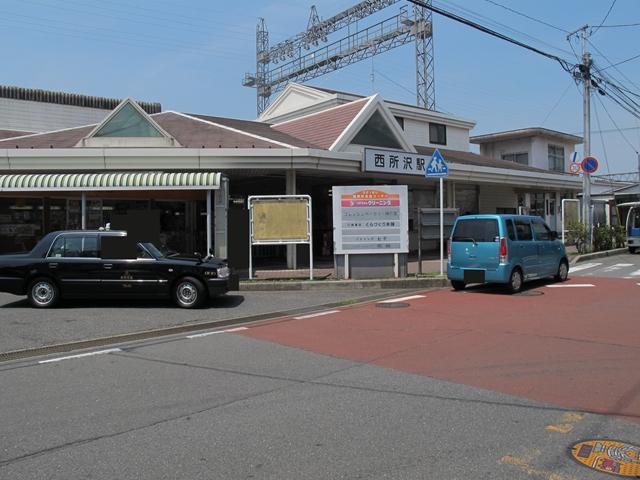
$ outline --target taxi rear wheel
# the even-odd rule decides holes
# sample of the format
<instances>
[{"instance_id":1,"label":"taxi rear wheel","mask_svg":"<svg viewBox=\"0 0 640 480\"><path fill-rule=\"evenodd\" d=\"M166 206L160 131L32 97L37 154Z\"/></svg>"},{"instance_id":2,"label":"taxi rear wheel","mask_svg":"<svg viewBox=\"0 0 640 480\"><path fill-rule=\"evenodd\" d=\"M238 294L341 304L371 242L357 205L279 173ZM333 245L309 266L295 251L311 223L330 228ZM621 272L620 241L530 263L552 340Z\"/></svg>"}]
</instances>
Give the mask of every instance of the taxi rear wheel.
<instances>
[{"instance_id":1,"label":"taxi rear wheel","mask_svg":"<svg viewBox=\"0 0 640 480\"><path fill-rule=\"evenodd\" d=\"M178 280L175 284L173 291L173 297L176 305L182 308L197 308L202 305L206 298L206 294L204 286L198 279L191 277L185 277Z\"/></svg>"}]
</instances>

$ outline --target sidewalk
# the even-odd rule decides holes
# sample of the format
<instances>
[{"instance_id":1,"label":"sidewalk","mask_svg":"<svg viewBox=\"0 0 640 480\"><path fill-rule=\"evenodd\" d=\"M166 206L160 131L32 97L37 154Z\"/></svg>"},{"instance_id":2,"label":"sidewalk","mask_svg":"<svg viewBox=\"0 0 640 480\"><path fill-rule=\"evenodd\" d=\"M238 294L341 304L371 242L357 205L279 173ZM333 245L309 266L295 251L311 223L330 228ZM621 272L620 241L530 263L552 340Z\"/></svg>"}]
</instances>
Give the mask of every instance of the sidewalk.
<instances>
[{"instance_id":1,"label":"sidewalk","mask_svg":"<svg viewBox=\"0 0 640 480\"><path fill-rule=\"evenodd\" d=\"M309 269L304 267L293 270L287 269L285 264L256 267L254 271L254 280L308 279L309 277ZM334 267L332 259L314 259L314 267L313 271L315 280L342 280L334 275ZM440 260L432 254L423 254L422 265L422 274L431 276L440 274ZM419 269L418 260L416 255L410 255L408 265L408 275L416 275ZM443 268L446 274L446 265L447 259L445 255Z\"/></svg>"}]
</instances>

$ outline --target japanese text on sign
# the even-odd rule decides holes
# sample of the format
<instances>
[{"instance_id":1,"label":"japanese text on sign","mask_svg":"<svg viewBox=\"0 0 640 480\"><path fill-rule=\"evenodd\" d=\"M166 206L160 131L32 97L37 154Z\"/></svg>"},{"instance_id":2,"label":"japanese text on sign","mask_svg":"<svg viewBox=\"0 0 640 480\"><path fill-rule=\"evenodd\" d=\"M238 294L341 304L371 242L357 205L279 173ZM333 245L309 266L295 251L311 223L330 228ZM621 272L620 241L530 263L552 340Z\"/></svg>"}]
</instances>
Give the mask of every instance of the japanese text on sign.
<instances>
[{"instance_id":1,"label":"japanese text on sign","mask_svg":"<svg viewBox=\"0 0 640 480\"><path fill-rule=\"evenodd\" d=\"M401 174L419 175L424 176L426 165L431 161L431 156L397 151L373 149L365 148L365 154L364 171L370 171Z\"/></svg>"},{"instance_id":2,"label":"japanese text on sign","mask_svg":"<svg viewBox=\"0 0 640 480\"><path fill-rule=\"evenodd\" d=\"M408 251L407 186L353 186L351 187L333 187L333 212L335 253L341 254L360 253L399 253Z\"/></svg>"}]
</instances>

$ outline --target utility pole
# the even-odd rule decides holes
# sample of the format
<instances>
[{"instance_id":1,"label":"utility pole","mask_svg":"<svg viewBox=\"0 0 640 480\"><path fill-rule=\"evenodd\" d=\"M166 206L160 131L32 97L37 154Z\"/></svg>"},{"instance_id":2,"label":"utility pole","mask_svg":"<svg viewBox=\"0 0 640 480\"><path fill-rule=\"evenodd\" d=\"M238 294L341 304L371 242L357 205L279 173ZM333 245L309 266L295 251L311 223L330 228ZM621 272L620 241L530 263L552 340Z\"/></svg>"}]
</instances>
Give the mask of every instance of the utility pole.
<instances>
[{"instance_id":1,"label":"utility pole","mask_svg":"<svg viewBox=\"0 0 640 480\"><path fill-rule=\"evenodd\" d=\"M591 55L588 51L587 44L589 26L585 25L575 31L568 34L567 39L569 42L573 35L580 35L582 46L582 64L578 66L578 72L574 75L583 82L583 146L584 148L583 157L590 156L590 105L591 83L591 77L590 73L592 61ZM592 251L592 224L591 197L591 175L583 170L583 190L582 217L587 229L587 247L588 251Z\"/></svg>"}]
</instances>

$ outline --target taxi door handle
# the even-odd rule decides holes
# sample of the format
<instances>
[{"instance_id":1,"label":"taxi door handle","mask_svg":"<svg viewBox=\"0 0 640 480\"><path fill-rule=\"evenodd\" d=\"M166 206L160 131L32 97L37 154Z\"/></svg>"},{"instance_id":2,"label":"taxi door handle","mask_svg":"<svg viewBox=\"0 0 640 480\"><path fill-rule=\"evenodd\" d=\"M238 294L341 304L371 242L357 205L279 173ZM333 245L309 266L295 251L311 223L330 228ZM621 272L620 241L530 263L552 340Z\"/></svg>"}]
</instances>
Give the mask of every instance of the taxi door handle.
<instances>
[{"instance_id":1,"label":"taxi door handle","mask_svg":"<svg viewBox=\"0 0 640 480\"><path fill-rule=\"evenodd\" d=\"M104 264L103 267L105 269L112 269L113 265L114 264Z\"/></svg>"},{"instance_id":2,"label":"taxi door handle","mask_svg":"<svg viewBox=\"0 0 640 480\"><path fill-rule=\"evenodd\" d=\"M58 263L49 263L49 268L50 268L54 269L58 267Z\"/></svg>"}]
</instances>

